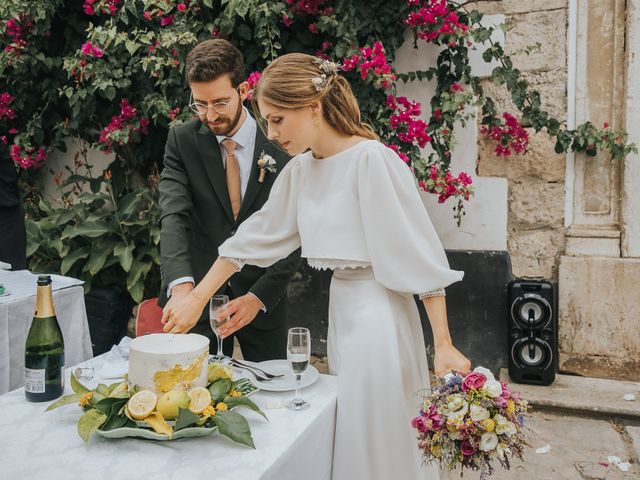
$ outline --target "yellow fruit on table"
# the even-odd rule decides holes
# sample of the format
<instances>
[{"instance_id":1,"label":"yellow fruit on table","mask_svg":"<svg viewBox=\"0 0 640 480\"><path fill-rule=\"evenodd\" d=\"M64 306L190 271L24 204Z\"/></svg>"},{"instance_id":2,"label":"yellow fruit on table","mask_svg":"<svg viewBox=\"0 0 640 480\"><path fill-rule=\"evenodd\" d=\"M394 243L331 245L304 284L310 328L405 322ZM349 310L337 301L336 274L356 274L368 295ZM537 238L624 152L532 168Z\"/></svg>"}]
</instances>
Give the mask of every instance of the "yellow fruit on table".
<instances>
[{"instance_id":1,"label":"yellow fruit on table","mask_svg":"<svg viewBox=\"0 0 640 480\"><path fill-rule=\"evenodd\" d=\"M207 375L207 379L209 383L210 383L217 379L222 378L226 378L231 379L233 375L231 367L216 362L208 365Z\"/></svg>"},{"instance_id":2,"label":"yellow fruit on table","mask_svg":"<svg viewBox=\"0 0 640 480\"><path fill-rule=\"evenodd\" d=\"M174 419L178 417L180 407L186 409L189 407L191 400L188 394L180 386L176 386L170 391L165 393L158 398L156 409L163 417L165 419Z\"/></svg>"},{"instance_id":3,"label":"yellow fruit on table","mask_svg":"<svg viewBox=\"0 0 640 480\"><path fill-rule=\"evenodd\" d=\"M155 393L147 390L143 390L132 396L127 403L127 409L132 419L141 420L149 416L155 409L158 400Z\"/></svg>"},{"instance_id":4,"label":"yellow fruit on table","mask_svg":"<svg viewBox=\"0 0 640 480\"><path fill-rule=\"evenodd\" d=\"M115 386L111 392L110 391L109 397L114 397L124 392L127 392L128 388L127 382L121 382L121 383Z\"/></svg>"},{"instance_id":5,"label":"yellow fruit on table","mask_svg":"<svg viewBox=\"0 0 640 480\"><path fill-rule=\"evenodd\" d=\"M189 410L198 415L202 413L208 405L209 406L212 402L212 398L210 393L207 388L203 387L196 387L189 391L190 403Z\"/></svg>"}]
</instances>

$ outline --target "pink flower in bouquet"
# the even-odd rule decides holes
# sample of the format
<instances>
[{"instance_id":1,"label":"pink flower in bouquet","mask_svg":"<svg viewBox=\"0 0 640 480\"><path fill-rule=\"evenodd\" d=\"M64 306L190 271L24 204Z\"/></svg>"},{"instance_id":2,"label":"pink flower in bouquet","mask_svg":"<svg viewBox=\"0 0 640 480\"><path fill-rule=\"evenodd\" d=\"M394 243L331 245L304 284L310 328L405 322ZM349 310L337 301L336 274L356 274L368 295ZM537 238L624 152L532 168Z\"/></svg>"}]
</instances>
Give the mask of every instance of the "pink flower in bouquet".
<instances>
[{"instance_id":1,"label":"pink flower in bouquet","mask_svg":"<svg viewBox=\"0 0 640 480\"><path fill-rule=\"evenodd\" d=\"M429 428L428 422L426 418L427 417L419 416L413 419L411 423L412 427L418 430L418 432L423 433L428 432Z\"/></svg>"},{"instance_id":2,"label":"pink flower in bouquet","mask_svg":"<svg viewBox=\"0 0 640 480\"><path fill-rule=\"evenodd\" d=\"M486 380L486 376L484 374L477 372L472 372L467 375L464 379L462 383L462 389L465 393L473 389L479 390L485 384Z\"/></svg>"},{"instance_id":3,"label":"pink flower in bouquet","mask_svg":"<svg viewBox=\"0 0 640 480\"><path fill-rule=\"evenodd\" d=\"M470 456L474 454L477 450L474 446L470 441L469 439L464 439L461 444L461 450L463 455L466 456Z\"/></svg>"}]
</instances>

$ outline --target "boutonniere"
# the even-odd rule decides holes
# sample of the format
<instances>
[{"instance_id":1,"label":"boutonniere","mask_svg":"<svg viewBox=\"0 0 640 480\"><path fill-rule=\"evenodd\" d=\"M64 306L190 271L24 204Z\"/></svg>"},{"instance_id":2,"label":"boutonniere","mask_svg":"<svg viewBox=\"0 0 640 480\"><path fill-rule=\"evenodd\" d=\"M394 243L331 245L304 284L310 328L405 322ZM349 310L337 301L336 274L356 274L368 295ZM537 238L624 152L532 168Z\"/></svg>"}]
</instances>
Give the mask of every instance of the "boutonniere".
<instances>
[{"instance_id":1,"label":"boutonniere","mask_svg":"<svg viewBox=\"0 0 640 480\"><path fill-rule=\"evenodd\" d=\"M261 183L264 182L264 178L267 171L274 173L277 171L276 167L276 163L275 159L271 156L262 151L259 158L257 162L259 169L259 177L258 181Z\"/></svg>"}]
</instances>

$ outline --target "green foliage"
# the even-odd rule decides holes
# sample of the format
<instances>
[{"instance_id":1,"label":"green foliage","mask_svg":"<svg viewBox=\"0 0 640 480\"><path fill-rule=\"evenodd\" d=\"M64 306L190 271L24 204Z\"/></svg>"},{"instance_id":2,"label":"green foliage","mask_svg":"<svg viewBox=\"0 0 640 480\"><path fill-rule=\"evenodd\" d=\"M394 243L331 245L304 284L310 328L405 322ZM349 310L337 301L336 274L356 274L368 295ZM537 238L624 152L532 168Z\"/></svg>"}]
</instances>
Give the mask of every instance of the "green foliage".
<instances>
[{"instance_id":1,"label":"green foliage","mask_svg":"<svg viewBox=\"0 0 640 480\"><path fill-rule=\"evenodd\" d=\"M63 195L63 206L56 206L44 199L40 200L39 208L44 214L39 220L26 218L28 245L27 253L31 258L31 268L36 271L55 271L84 280L87 292L93 286L116 285L127 291L135 302L140 302L147 295L155 295L159 282L159 268L160 260L158 248L160 238L159 219L155 181L131 191L124 186L118 189L108 170L106 176L94 177L75 174L69 176L64 185L75 185L76 191ZM89 191L81 189L89 186Z\"/></svg>"},{"instance_id":2,"label":"green foliage","mask_svg":"<svg viewBox=\"0 0 640 480\"><path fill-rule=\"evenodd\" d=\"M91 147L113 152L117 158L110 167L112 179L73 173L59 183L77 186L74 198L64 197L62 207L41 199L39 184L49 169L22 171L27 197L29 249L32 270L57 271L84 279L87 286L118 284L137 301L158 291L158 218L155 186L151 180L161 167L168 126L193 118L188 108L189 90L184 78L185 56L197 42L214 37L227 38L243 52L248 72L262 70L277 56L289 52L321 53L339 61L359 53L359 48L382 42L389 63L405 40L404 21L412 10L405 1L369 0L338 0L323 3L319 12L294 12L285 0L191 0L184 11L168 0L122 0L114 14L86 14L82 2L8 0L0 3L0 92L12 95L16 119L0 118L0 136L24 149L65 150L65 139L75 138ZM397 131L391 126L387 95L395 93L395 84L383 89L371 73L362 79L358 68L345 72L359 101L364 120L374 126L384 142L399 147L406 155L416 175L432 193L442 194L443 185L430 178L430 166L437 166L442 177L449 172L456 123L468 121L478 107L482 126L500 125L502 114L485 94L469 63L469 50L481 48L485 62L497 62L492 81L505 86L521 115L523 125L555 137L557 153L577 151L591 156L605 149L617 160L636 150L622 130L599 129L588 122L571 130L543 109L540 94L530 87L510 58L491 38L494 31L508 26L483 27L481 13L454 2L448 2L466 32L442 34L429 41L441 47L435 65L416 65L414 71L396 75L400 81L435 81L437 90L430 100L431 114L426 131L431 143L423 155L417 145L400 141ZM12 43L9 19L23 25L23 44ZM135 109L134 119L117 124L123 99ZM468 198L471 188L459 190L455 218L462 219L462 198ZM526 55L540 46L525 47ZM416 28L415 45L420 42Z\"/></svg>"}]
</instances>

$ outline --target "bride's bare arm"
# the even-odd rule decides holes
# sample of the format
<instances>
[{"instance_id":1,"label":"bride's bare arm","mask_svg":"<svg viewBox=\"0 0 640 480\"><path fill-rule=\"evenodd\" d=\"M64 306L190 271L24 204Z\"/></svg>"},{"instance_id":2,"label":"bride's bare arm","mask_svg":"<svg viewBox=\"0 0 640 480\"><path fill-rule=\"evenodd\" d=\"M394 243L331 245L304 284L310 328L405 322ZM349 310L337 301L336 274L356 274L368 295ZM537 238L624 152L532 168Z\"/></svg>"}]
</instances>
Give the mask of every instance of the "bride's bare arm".
<instances>
[{"instance_id":1,"label":"bride's bare arm","mask_svg":"<svg viewBox=\"0 0 640 480\"><path fill-rule=\"evenodd\" d=\"M458 370L467 373L470 369L471 365L469 360L453 346L448 326L445 296L435 296L433 297L427 297L422 300L426 310L431 326L433 334L435 351L434 366L435 375L441 376L452 370Z\"/></svg>"},{"instance_id":2,"label":"bride's bare arm","mask_svg":"<svg viewBox=\"0 0 640 480\"><path fill-rule=\"evenodd\" d=\"M177 303L166 307L163 311L162 323L164 324L163 332L172 333L187 333L197 322L208 301L213 295L232 275L238 271L238 267L232 263L219 256L205 276L189 295Z\"/></svg>"}]
</instances>

